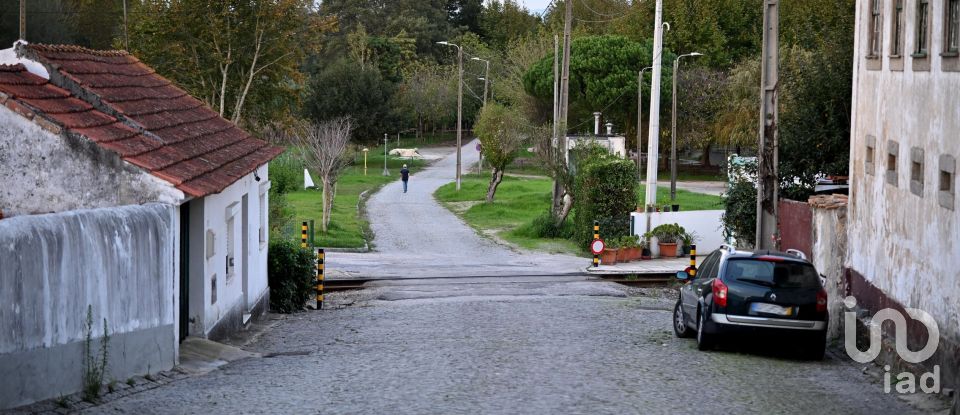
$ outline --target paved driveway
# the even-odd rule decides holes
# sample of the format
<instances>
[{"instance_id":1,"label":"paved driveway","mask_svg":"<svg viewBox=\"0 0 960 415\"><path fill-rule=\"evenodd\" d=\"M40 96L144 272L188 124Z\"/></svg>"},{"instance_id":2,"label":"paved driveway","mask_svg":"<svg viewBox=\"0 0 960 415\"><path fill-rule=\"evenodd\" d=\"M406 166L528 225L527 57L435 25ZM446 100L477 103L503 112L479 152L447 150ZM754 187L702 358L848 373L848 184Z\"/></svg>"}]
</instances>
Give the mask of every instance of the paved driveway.
<instances>
[{"instance_id":1,"label":"paved driveway","mask_svg":"<svg viewBox=\"0 0 960 415\"><path fill-rule=\"evenodd\" d=\"M329 310L276 317L276 326L244 348L270 356L233 362L206 375L182 380L90 409L89 413L185 414L570 414L666 414L689 413L730 414L912 414L917 410L891 394L884 394L882 385L846 361L831 356L821 362L797 360L788 352L774 352L779 348L790 349L790 344L748 342L747 346L729 346L713 352L698 352L692 339L676 339L671 330L670 293L641 292L607 282L586 281L575 278L526 277L520 278L457 279L440 285L435 281L402 281L353 293L331 293Z\"/></svg>"},{"instance_id":2,"label":"paved driveway","mask_svg":"<svg viewBox=\"0 0 960 415\"><path fill-rule=\"evenodd\" d=\"M367 214L374 234L374 253L346 253L330 252L327 256L327 271L330 279L357 278L401 278L451 276L534 275L582 273L589 264L589 259L570 256L515 251L481 236L433 198L433 193L443 185L455 180L456 153L452 152L426 169L412 171L408 192L404 194L399 180L385 186L367 201ZM478 161L475 140L463 146L463 169ZM399 170L390 172L399 179Z\"/></svg>"}]
</instances>

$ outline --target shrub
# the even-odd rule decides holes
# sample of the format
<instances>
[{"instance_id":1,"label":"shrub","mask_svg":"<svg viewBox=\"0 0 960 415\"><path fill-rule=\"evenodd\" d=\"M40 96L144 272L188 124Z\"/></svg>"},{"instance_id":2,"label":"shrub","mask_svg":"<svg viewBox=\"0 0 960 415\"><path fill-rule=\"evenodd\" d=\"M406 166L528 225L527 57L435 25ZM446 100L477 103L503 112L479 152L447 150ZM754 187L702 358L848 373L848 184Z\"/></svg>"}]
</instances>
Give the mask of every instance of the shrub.
<instances>
[{"instance_id":1,"label":"shrub","mask_svg":"<svg viewBox=\"0 0 960 415\"><path fill-rule=\"evenodd\" d=\"M294 241L280 240L270 242L268 254L268 280L270 288L270 305L273 310L283 313L291 313L302 309L304 305L314 292L316 279L315 258L312 250L299 247Z\"/></svg>"},{"instance_id":2,"label":"shrub","mask_svg":"<svg viewBox=\"0 0 960 415\"><path fill-rule=\"evenodd\" d=\"M557 225L550 212L546 212L533 219L533 221L518 228L515 232L519 235L534 238L570 238L573 234L572 224L568 221L564 221L561 225Z\"/></svg>"},{"instance_id":3,"label":"shrub","mask_svg":"<svg viewBox=\"0 0 960 415\"><path fill-rule=\"evenodd\" d=\"M272 184L271 189L276 194L283 195L301 189L303 185L303 163L296 155L289 152L286 152L272 161L269 166L269 172L270 180Z\"/></svg>"},{"instance_id":4,"label":"shrub","mask_svg":"<svg viewBox=\"0 0 960 415\"><path fill-rule=\"evenodd\" d=\"M725 211L722 218L724 229L724 237L733 237L737 239L739 246L751 246L755 244L757 204L757 190L752 181L755 180L757 169L755 162L739 165L730 164L731 168L730 176L733 181L724 196Z\"/></svg>"},{"instance_id":5,"label":"shrub","mask_svg":"<svg viewBox=\"0 0 960 415\"><path fill-rule=\"evenodd\" d=\"M635 174L635 166L629 161L612 157L603 157L586 163L584 158L579 162L575 190L574 225L574 239L580 246L587 247L593 237L593 221L599 221L601 236L604 240L613 240L629 233L629 213L635 210L637 185Z\"/></svg>"},{"instance_id":6,"label":"shrub","mask_svg":"<svg viewBox=\"0 0 960 415\"><path fill-rule=\"evenodd\" d=\"M686 234L686 230L681 226L675 223L673 224L663 224L658 226L651 230L650 234L657 237L659 243L676 243L681 242Z\"/></svg>"}]
</instances>

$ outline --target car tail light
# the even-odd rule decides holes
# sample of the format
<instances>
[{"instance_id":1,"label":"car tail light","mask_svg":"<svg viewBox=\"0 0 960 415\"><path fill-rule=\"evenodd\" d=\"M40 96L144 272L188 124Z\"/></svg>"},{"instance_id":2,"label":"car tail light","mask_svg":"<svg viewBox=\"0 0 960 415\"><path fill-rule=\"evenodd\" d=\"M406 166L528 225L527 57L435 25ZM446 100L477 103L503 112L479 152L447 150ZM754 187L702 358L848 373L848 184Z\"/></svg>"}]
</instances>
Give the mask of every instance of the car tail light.
<instances>
[{"instance_id":1,"label":"car tail light","mask_svg":"<svg viewBox=\"0 0 960 415\"><path fill-rule=\"evenodd\" d=\"M727 307L728 288L719 278L715 278L712 284L712 289L714 296L714 301L717 306L722 307Z\"/></svg>"},{"instance_id":2,"label":"car tail light","mask_svg":"<svg viewBox=\"0 0 960 415\"><path fill-rule=\"evenodd\" d=\"M821 289L817 294L817 298L816 309L818 313L822 313L827 311L828 299L828 295L825 289Z\"/></svg>"}]
</instances>

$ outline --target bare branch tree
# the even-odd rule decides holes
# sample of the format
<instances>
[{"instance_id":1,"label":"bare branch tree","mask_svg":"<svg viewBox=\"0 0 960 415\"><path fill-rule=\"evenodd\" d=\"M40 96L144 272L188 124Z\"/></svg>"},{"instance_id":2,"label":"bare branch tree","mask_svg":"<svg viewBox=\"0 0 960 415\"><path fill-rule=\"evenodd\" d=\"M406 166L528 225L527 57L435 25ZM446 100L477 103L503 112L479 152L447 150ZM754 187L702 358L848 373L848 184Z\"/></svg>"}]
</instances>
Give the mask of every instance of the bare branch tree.
<instances>
[{"instance_id":1,"label":"bare branch tree","mask_svg":"<svg viewBox=\"0 0 960 415\"><path fill-rule=\"evenodd\" d=\"M322 183L322 232L327 233L338 179L343 170L350 164L351 158L348 153L350 136L352 131L352 124L350 118L344 117L318 123L302 123L296 127L289 139L301 152L305 165L311 170L318 175Z\"/></svg>"}]
</instances>

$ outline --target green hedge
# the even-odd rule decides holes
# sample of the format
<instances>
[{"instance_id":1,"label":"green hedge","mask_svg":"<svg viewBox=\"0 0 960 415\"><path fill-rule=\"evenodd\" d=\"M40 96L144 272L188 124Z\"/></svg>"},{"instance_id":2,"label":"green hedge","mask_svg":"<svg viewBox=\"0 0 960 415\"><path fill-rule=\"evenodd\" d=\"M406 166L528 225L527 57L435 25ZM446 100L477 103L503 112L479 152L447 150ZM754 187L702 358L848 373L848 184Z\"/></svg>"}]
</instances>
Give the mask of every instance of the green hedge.
<instances>
[{"instance_id":1,"label":"green hedge","mask_svg":"<svg viewBox=\"0 0 960 415\"><path fill-rule=\"evenodd\" d=\"M282 313L290 313L302 310L307 300L314 294L316 278L316 266L314 254L310 249L300 248L295 242L287 240L270 241L268 253L268 279L270 290L270 305L273 310Z\"/></svg>"},{"instance_id":2,"label":"green hedge","mask_svg":"<svg viewBox=\"0 0 960 415\"><path fill-rule=\"evenodd\" d=\"M622 237L629 233L629 214L636 209L636 198L637 186L635 166L632 162L622 159L608 156L589 159L581 158L577 170L575 191L574 222L574 238L577 245L587 248L593 236L592 226L595 220L600 222L601 236L604 240Z\"/></svg>"}]
</instances>

